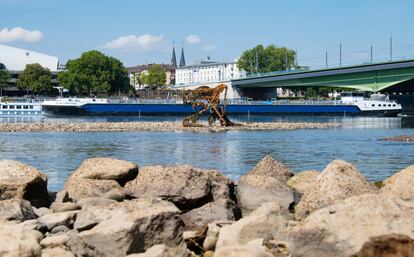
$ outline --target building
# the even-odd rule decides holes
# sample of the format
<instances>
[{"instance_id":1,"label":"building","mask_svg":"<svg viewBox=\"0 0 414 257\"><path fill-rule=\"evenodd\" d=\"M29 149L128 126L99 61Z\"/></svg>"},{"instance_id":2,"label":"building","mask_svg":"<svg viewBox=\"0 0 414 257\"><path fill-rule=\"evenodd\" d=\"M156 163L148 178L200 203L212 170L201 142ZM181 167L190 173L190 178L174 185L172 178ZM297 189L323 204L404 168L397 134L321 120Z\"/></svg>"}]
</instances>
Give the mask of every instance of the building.
<instances>
[{"instance_id":1,"label":"building","mask_svg":"<svg viewBox=\"0 0 414 257\"><path fill-rule=\"evenodd\" d=\"M38 63L43 67L47 68L51 71L52 75L52 85L57 86L58 84L57 79L57 74L61 67L59 63L58 57L53 56L28 50L12 47L6 45L0 44L0 63L4 64L5 67L11 77L9 81L10 86L4 89L4 93L8 95L22 95L26 92L23 92L16 87L16 82L19 76L25 69L26 65Z\"/></svg>"},{"instance_id":2,"label":"building","mask_svg":"<svg viewBox=\"0 0 414 257\"><path fill-rule=\"evenodd\" d=\"M197 64L188 66L178 67L176 70L176 85L186 85L206 83L212 83L216 82L218 83L235 79L239 79L246 76L246 72L238 68L236 62L218 62L212 61L208 59Z\"/></svg>"},{"instance_id":3,"label":"building","mask_svg":"<svg viewBox=\"0 0 414 257\"><path fill-rule=\"evenodd\" d=\"M58 72L59 62L58 57L27 50L8 46L0 44L0 63L3 63L6 67L7 70L12 71L23 71L27 64L32 64L37 63L53 72Z\"/></svg>"},{"instance_id":4,"label":"building","mask_svg":"<svg viewBox=\"0 0 414 257\"><path fill-rule=\"evenodd\" d=\"M132 87L133 85L136 90L144 88L148 86L140 83L139 79L141 75L141 74L145 74L148 73L149 69L156 64L149 64L147 65L140 65L132 67L127 68L130 80L130 84ZM166 64L159 64L162 66L166 73L166 84L164 84L168 86L175 83L175 74L176 68L174 65Z\"/></svg>"}]
</instances>

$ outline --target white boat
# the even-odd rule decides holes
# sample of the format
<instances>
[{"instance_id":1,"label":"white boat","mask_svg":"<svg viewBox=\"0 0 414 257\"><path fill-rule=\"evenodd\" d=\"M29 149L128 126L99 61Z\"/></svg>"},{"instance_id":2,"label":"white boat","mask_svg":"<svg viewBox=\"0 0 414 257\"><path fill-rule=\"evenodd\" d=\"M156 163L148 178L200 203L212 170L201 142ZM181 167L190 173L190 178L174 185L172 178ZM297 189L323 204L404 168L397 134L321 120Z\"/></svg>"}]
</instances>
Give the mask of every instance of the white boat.
<instances>
[{"instance_id":1,"label":"white boat","mask_svg":"<svg viewBox=\"0 0 414 257\"><path fill-rule=\"evenodd\" d=\"M31 99L27 99L21 100L10 99L0 98L0 116L32 116L41 115L42 113L42 109L41 102L37 102Z\"/></svg>"}]
</instances>

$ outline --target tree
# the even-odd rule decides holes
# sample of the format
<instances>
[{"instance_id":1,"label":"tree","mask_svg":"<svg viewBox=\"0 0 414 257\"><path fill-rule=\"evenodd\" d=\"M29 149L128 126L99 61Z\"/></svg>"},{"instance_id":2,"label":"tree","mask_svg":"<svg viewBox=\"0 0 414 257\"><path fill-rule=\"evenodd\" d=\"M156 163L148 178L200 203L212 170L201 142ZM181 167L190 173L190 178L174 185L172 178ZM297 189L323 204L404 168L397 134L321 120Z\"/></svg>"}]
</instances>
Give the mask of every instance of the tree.
<instances>
[{"instance_id":1,"label":"tree","mask_svg":"<svg viewBox=\"0 0 414 257\"><path fill-rule=\"evenodd\" d=\"M66 71L60 72L58 75L58 80L62 86L79 94L115 93L122 92L127 92L132 88L129 84L128 72L121 62L117 58L109 57L98 51L89 51L82 54L81 57L73 60L69 60L66 65Z\"/></svg>"},{"instance_id":2,"label":"tree","mask_svg":"<svg viewBox=\"0 0 414 257\"><path fill-rule=\"evenodd\" d=\"M4 95L3 94L3 89L8 86L8 82L10 78L10 76L6 69L5 65L2 63L0 63L0 96Z\"/></svg>"},{"instance_id":3,"label":"tree","mask_svg":"<svg viewBox=\"0 0 414 257\"><path fill-rule=\"evenodd\" d=\"M52 80L52 74L48 68L44 68L39 64L27 64L24 70L19 76L17 82L17 87L21 89L31 91L35 93L46 92L50 92L52 89L51 78Z\"/></svg>"},{"instance_id":4,"label":"tree","mask_svg":"<svg viewBox=\"0 0 414 257\"><path fill-rule=\"evenodd\" d=\"M143 73L141 74L141 78L140 78L143 83L144 84L148 85L152 88L158 88L164 86L166 82L166 73L164 69L161 65L157 64L153 64L149 69L147 74Z\"/></svg>"},{"instance_id":5,"label":"tree","mask_svg":"<svg viewBox=\"0 0 414 257\"><path fill-rule=\"evenodd\" d=\"M247 73L261 72L259 73L268 72L286 70L292 68L298 68L295 62L296 56L296 52L292 50L285 47L278 47L274 45L270 45L265 48L263 45L260 44L255 47L251 49L244 51L242 55L239 59L237 64L239 68L244 69Z\"/></svg>"}]
</instances>

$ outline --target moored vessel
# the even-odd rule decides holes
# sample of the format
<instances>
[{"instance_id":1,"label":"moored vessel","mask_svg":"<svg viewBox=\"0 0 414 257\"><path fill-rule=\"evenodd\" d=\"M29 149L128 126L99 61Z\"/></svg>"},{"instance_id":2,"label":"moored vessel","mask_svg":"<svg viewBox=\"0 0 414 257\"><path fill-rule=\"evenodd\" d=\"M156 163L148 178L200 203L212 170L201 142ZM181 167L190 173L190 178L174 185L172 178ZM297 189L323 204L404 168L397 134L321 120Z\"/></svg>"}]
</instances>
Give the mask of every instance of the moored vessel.
<instances>
[{"instance_id":1,"label":"moored vessel","mask_svg":"<svg viewBox=\"0 0 414 257\"><path fill-rule=\"evenodd\" d=\"M42 107L41 102L38 102L31 99L12 99L0 98L0 116L4 117L5 116L32 116L41 115L42 113Z\"/></svg>"},{"instance_id":2,"label":"moored vessel","mask_svg":"<svg viewBox=\"0 0 414 257\"><path fill-rule=\"evenodd\" d=\"M258 101L232 100L222 104L226 106L227 113L240 115L259 114L292 115L336 115L355 116L359 115L374 116L384 116L388 117L397 116L402 110L402 106L394 101L390 101L387 96L380 94L372 94L370 98L366 98L362 92L347 92L342 94L339 100L319 100L315 101L303 100L292 101L284 100ZM59 98L52 101L45 101L42 105L44 113L50 115L175 115L185 115L190 114L194 111L191 105L185 104L181 101L177 100L148 100L126 99L86 98Z\"/></svg>"}]
</instances>

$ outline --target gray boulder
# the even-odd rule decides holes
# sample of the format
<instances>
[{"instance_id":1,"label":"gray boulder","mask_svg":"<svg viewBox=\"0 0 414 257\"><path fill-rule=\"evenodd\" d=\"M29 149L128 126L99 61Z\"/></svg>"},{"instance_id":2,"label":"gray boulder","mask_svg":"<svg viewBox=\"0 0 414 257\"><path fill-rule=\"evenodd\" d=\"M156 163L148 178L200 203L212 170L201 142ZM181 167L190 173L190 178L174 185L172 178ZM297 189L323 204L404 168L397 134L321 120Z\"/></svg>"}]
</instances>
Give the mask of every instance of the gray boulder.
<instances>
[{"instance_id":1,"label":"gray boulder","mask_svg":"<svg viewBox=\"0 0 414 257\"><path fill-rule=\"evenodd\" d=\"M408 201L414 201L414 164L395 174L389 178L383 181L384 186L381 189L381 193L388 195L395 196Z\"/></svg>"},{"instance_id":2,"label":"gray boulder","mask_svg":"<svg viewBox=\"0 0 414 257\"><path fill-rule=\"evenodd\" d=\"M10 200L6 200L0 201L0 220L10 220L23 221L37 218L37 216L34 211L32 207L28 201L20 199L8 199Z\"/></svg>"},{"instance_id":3,"label":"gray boulder","mask_svg":"<svg viewBox=\"0 0 414 257\"><path fill-rule=\"evenodd\" d=\"M167 167L161 166L151 166L143 167L135 180L128 182L124 188L126 194L136 197L156 197L173 202L178 208L184 212L183 219L186 224L186 229L192 229L206 225L215 220L237 220L240 216L240 211L235 202L234 189L234 182L216 170L204 170L184 165Z\"/></svg>"},{"instance_id":4,"label":"gray boulder","mask_svg":"<svg viewBox=\"0 0 414 257\"><path fill-rule=\"evenodd\" d=\"M41 257L75 257L75 255L69 251L61 247L53 247L55 248L51 248L43 249L41 252Z\"/></svg>"},{"instance_id":5,"label":"gray boulder","mask_svg":"<svg viewBox=\"0 0 414 257\"><path fill-rule=\"evenodd\" d=\"M83 208L89 205L96 206L106 206L118 202L115 200L98 197L87 197L89 198L84 198L80 199L77 203L77 205L81 206L81 208Z\"/></svg>"},{"instance_id":6,"label":"gray boulder","mask_svg":"<svg viewBox=\"0 0 414 257\"><path fill-rule=\"evenodd\" d=\"M303 195L299 203L295 208L295 217L298 219L302 219L312 212L316 210L333 204L337 201L345 199L352 196L361 195L367 193L372 193L377 191L374 185L367 181L365 177L360 173L358 169L351 164L341 160L335 160L328 165L317 177L313 187L310 187L309 190L305 190Z\"/></svg>"},{"instance_id":7,"label":"gray boulder","mask_svg":"<svg viewBox=\"0 0 414 257\"><path fill-rule=\"evenodd\" d=\"M185 244L175 247L167 247L167 246L163 244L158 244L160 245L155 245L151 247L143 253L139 253L127 255L127 257L188 257L192 256L191 254L186 248Z\"/></svg>"},{"instance_id":8,"label":"gray boulder","mask_svg":"<svg viewBox=\"0 0 414 257\"><path fill-rule=\"evenodd\" d=\"M72 227L74 222L75 222L77 211L71 211L69 212L53 213L44 215L38 219L38 223L43 227L47 228L48 231L50 231L55 227L62 225L66 226L67 227Z\"/></svg>"},{"instance_id":9,"label":"gray boulder","mask_svg":"<svg viewBox=\"0 0 414 257\"><path fill-rule=\"evenodd\" d=\"M217 249L214 255L214 257L242 257L240 256L247 257L275 257L271 253L267 248L263 246L263 240L259 239L257 240L253 240L243 245L236 244L224 246Z\"/></svg>"},{"instance_id":10,"label":"gray boulder","mask_svg":"<svg viewBox=\"0 0 414 257\"><path fill-rule=\"evenodd\" d=\"M247 214L258 207L267 202L278 202L286 212L294 201L294 192L287 184L288 179L291 178L293 174L288 167L281 163L274 160L269 156L265 156L248 174L240 177L237 188L237 197L238 203L244 214Z\"/></svg>"},{"instance_id":11,"label":"gray boulder","mask_svg":"<svg viewBox=\"0 0 414 257\"><path fill-rule=\"evenodd\" d=\"M56 235L44 238L41 242L40 240L40 245L45 248L50 248L58 246L64 246L69 239L70 239L68 235L63 234L61 235Z\"/></svg>"},{"instance_id":12,"label":"gray boulder","mask_svg":"<svg viewBox=\"0 0 414 257\"><path fill-rule=\"evenodd\" d=\"M60 203L54 202L50 207L51 210L56 213L59 212L65 212L78 210L82 207L74 203L70 202L66 202Z\"/></svg>"},{"instance_id":13,"label":"gray boulder","mask_svg":"<svg viewBox=\"0 0 414 257\"><path fill-rule=\"evenodd\" d=\"M68 179L65 185L65 189L68 193L70 198L77 200L82 198L100 196L110 191L115 190L121 191L123 185L127 182L134 179L138 173L138 166L131 162L109 158L91 158L84 161L72 175Z\"/></svg>"},{"instance_id":14,"label":"gray boulder","mask_svg":"<svg viewBox=\"0 0 414 257\"><path fill-rule=\"evenodd\" d=\"M395 233L406 235L413 238L414 234L414 204L400 199L379 194L365 194L351 197L324 208L318 210L312 213L289 231L288 236L288 241L292 244L290 248L293 249L293 256L297 257L301 256L305 257L328 257L332 256L347 257L359 251L364 243L368 241L372 237Z\"/></svg>"},{"instance_id":15,"label":"gray boulder","mask_svg":"<svg viewBox=\"0 0 414 257\"><path fill-rule=\"evenodd\" d=\"M287 233L287 228L288 222L282 214L282 209L279 204L273 202L263 203L262 206L246 216L230 225L221 228L216 247L218 249L224 246L237 245L243 245L252 240L260 238L267 240L273 239L276 240L285 240Z\"/></svg>"},{"instance_id":16,"label":"gray boulder","mask_svg":"<svg viewBox=\"0 0 414 257\"><path fill-rule=\"evenodd\" d=\"M364 243L360 251L349 257L403 257L414 256L414 240L406 235L396 234L389 234L391 235L386 235L371 237L369 241Z\"/></svg>"},{"instance_id":17,"label":"gray boulder","mask_svg":"<svg viewBox=\"0 0 414 257\"><path fill-rule=\"evenodd\" d=\"M297 192L301 194L303 194L308 190L315 186L316 182L317 182L317 178L320 173L319 171L309 170L310 171L306 171L296 174L287 181L287 184Z\"/></svg>"},{"instance_id":18,"label":"gray boulder","mask_svg":"<svg viewBox=\"0 0 414 257\"><path fill-rule=\"evenodd\" d=\"M10 222L0 221L0 256L5 257L35 257L40 256L41 248L39 242L43 237L41 233L35 230L28 229L15 223Z\"/></svg>"},{"instance_id":19,"label":"gray boulder","mask_svg":"<svg viewBox=\"0 0 414 257\"><path fill-rule=\"evenodd\" d=\"M37 207L48 206L47 176L35 168L17 161L7 160L0 160L0 200L3 200L15 198L28 200L33 206Z\"/></svg>"},{"instance_id":20,"label":"gray boulder","mask_svg":"<svg viewBox=\"0 0 414 257\"><path fill-rule=\"evenodd\" d=\"M182 232L182 221L179 215L179 210L171 203L156 199L136 199L129 201L117 202L107 206L87 206L81 210L75 224L75 228L80 228L84 230L69 240L68 244L70 248L76 255L97 256L124 256L130 253L140 253L145 251L155 244L164 244L169 247L173 247L178 246L183 243Z\"/></svg>"}]
</instances>

